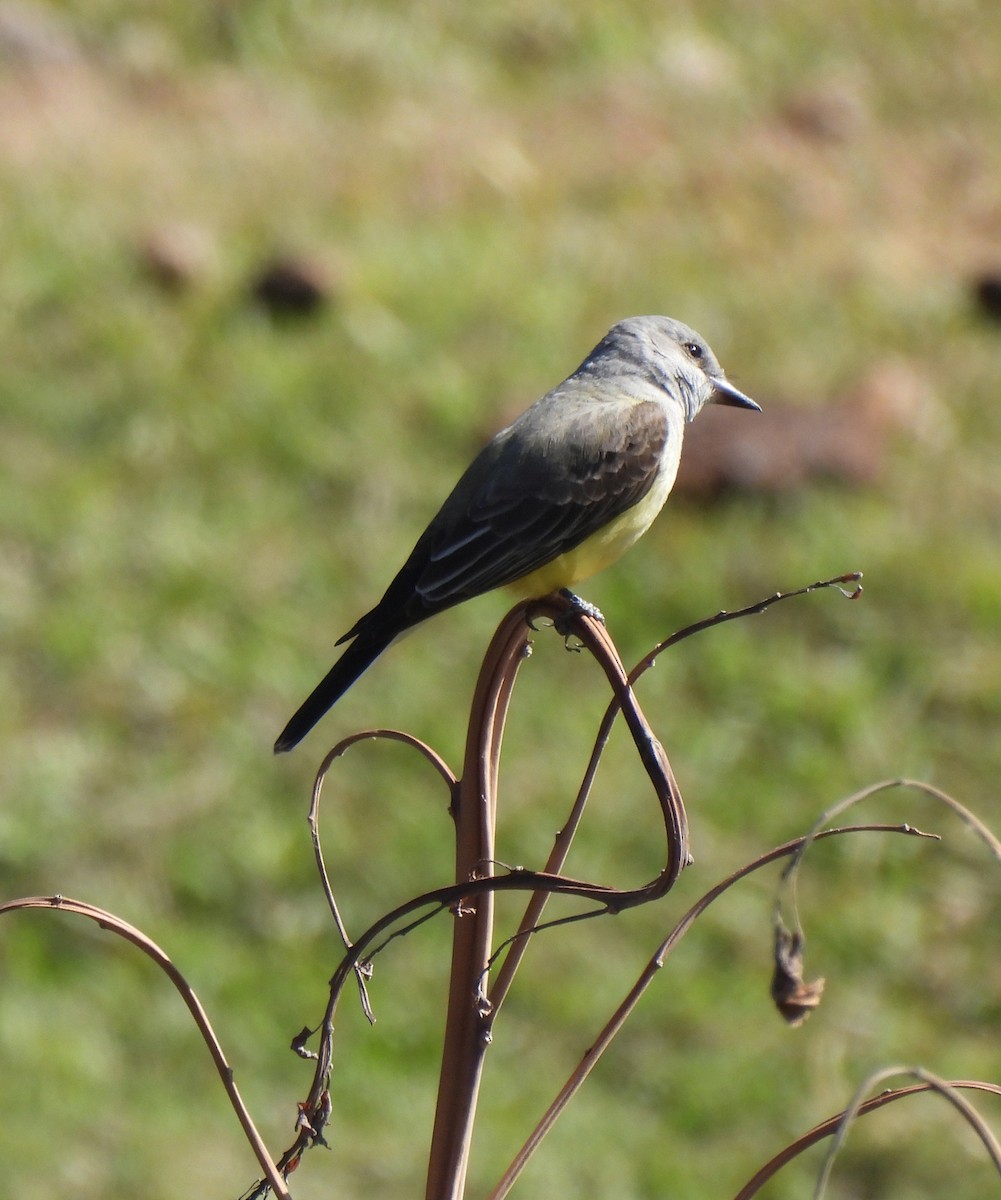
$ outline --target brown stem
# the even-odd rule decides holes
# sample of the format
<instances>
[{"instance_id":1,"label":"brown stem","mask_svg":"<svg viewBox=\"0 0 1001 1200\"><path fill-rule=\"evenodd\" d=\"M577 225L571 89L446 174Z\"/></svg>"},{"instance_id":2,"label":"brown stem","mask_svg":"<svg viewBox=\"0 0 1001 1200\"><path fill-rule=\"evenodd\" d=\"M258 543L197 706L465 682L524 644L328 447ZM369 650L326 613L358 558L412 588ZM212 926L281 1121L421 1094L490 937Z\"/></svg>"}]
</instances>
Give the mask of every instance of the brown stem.
<instances>
[{"instance_id":1,"label":"brown stem","mask_svg":"<svg viewBox=\"0 0 1001 1200\"><path fill-rule=\"evenodd\" d=\"M850 1110L845 1110L822 1122L787 1146L764 1165L734 1196L734 1200L751 1200L779 1170L808 1148L825 1138L837 1134ZM858 1105L854 1112L856 1116L866 1115L890 1103L925 1092L938 1091L952 1099L947 1093L962 1090L972 1090L1001 1096L1001 1086L981 1081L956 1080L948 1081L941 1080L920 1069L911 1072L926 1081L896 1089L888 1090ZM991 1133L975 1111L960 1109L990 1151ZM996 1152L991 1155L997 1166Z\"/></svg>"},{"instance_id":2,"label":"brown stem","mask_svg":"<svg viewBox=\"0 0 1001 1200\"><path fill-rule=\"evenodd\" d=\"M453 910L455 918L447 1020L426 1190L427 1200L458 1200L463 1194L477 1099L490 1025L489 1005L485 991L485 976L491 953L494 905L492 889L458 901ZM509 613L492 640L478 678L471 711L462 778L455 793L456 849L456 882L462 884L489 870L494 857L497 773L505 719L518 666L525 656L529 633L522 605Z\"/></svg>"}]
</instances>

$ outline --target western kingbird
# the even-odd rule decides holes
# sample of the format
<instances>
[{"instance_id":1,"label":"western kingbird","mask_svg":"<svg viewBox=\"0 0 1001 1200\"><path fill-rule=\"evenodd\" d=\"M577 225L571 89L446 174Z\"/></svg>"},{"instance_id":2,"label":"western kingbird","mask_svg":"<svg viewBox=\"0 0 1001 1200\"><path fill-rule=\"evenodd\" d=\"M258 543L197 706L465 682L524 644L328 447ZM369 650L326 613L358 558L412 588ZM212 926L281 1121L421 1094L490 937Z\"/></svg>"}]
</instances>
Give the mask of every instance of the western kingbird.
<instances>
[{"instance_id":1,"label":"western kingbird","mask_svg":"<svg viewBox=\"0 0 1001 1200\"><path fill-rule=\"evenodd\" d=\"M337 641L351 644L291 719L274 746L276 754L292 749L351 685L400 634L445 609L500 586L514 586L525 599L564 591L613 562L648 529L671 491L679 465L684 427L708 402L758 410L758 405L729 382L708 344L689 327L665 316L627 318L613 327L572 374L488 442L461 477L377 605Z\"/></svg>"}]
</instances>

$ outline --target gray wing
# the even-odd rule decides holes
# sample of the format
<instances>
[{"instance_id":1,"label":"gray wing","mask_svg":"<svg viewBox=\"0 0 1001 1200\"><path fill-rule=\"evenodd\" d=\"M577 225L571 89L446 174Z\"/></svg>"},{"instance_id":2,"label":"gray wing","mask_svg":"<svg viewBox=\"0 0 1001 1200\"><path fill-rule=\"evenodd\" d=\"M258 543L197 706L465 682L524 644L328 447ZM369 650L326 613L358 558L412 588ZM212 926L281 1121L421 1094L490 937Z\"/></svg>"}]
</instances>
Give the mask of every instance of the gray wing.
<instances>
[{"instance_id":1,"label":"gray wing","mask_svg":"<svg viewBox=\"0 0 1001 1200\"><path fill-rule=\"evenodd\" d=\"M393 636L431 616L465 600L513 582L578 545L647 495L657 475L669 433L665 411L654 401L602 406L602 412L585 411L561 424L558 460L547 450L546 413L537 405L490 443L466 471L375 608L365 615L341 638Z\"/></svg>"},{"instance_id":2,"label":"gray wing","mask_svg":"<svg viewBox=\"0 0 1001 1200\"><path fill-rule=\"evenodd\" d=\"M461 496L461 483L427 532L433 534L440 518L444 527L435 536L413 585L417 594L434 610L513 582L583 542L610 521L636 504L648 493L659 470L668 431L663 408L653 401L612 406L596 414L594 408L571 421L569 430L562 430L559 461L547 454L545 439L537 436L509 437L487 470L474 494Z\"/></svg>"}]
</instances>

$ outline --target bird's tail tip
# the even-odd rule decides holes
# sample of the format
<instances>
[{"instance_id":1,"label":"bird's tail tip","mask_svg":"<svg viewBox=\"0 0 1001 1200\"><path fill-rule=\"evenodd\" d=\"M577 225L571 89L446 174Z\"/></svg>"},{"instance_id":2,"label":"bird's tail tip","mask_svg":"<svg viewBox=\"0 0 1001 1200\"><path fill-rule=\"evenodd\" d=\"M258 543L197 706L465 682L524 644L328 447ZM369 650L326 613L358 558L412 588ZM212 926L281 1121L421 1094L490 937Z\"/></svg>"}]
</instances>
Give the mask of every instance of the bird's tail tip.
<instances>
[{"instance_id":1,"label":"bird's tail tip","mask_svg":"<svg viewBox=\"0 0 1001 1200\"><path fill-rule=\"evenodd\" d=\"M291 718L275 742L273 748L276 755L286 753L296 747L351 685L385 648L391 639L378 637L353 640L339 659Z\"/></svg>"},{"instance_id":2,"label":"bird's tail tip","mask_svg":"<svg viewBox=\"0 0 1001 1200\"><path fill-rule=\"evenodd\" d=\"M314 705L312 695L309 700L298 710L288 722L276 740L273 747L273 754L278 755L286 753L297 747L326 711L326 706L320 707Z\"/></svg>"}]
</instances>

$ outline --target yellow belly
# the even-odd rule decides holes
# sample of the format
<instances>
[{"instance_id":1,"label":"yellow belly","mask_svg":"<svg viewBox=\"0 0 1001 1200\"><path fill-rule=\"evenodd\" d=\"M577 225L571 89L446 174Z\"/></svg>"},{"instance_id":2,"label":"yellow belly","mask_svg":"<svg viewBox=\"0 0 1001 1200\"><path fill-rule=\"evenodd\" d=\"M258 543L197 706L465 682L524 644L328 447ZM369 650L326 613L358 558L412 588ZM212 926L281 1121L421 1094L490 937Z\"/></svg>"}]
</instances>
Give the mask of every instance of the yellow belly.
<instances>
[{"instance_id":1,"label":"yellow belly","mask_svg":"<svg viewBox=\"0 0 1001 1200\"><path fill-rule=\"evenodd\" d=\"M508 585L522 597L539 597L564 588L571 588L578 582L588 578L615 562L648 528L660 511L673 485L676 469L671 470L669 464L667 469L662 468L658 478L648 494L637 504L599 530L589 538L573 549Z\"/></svg>"}]
</instances>

